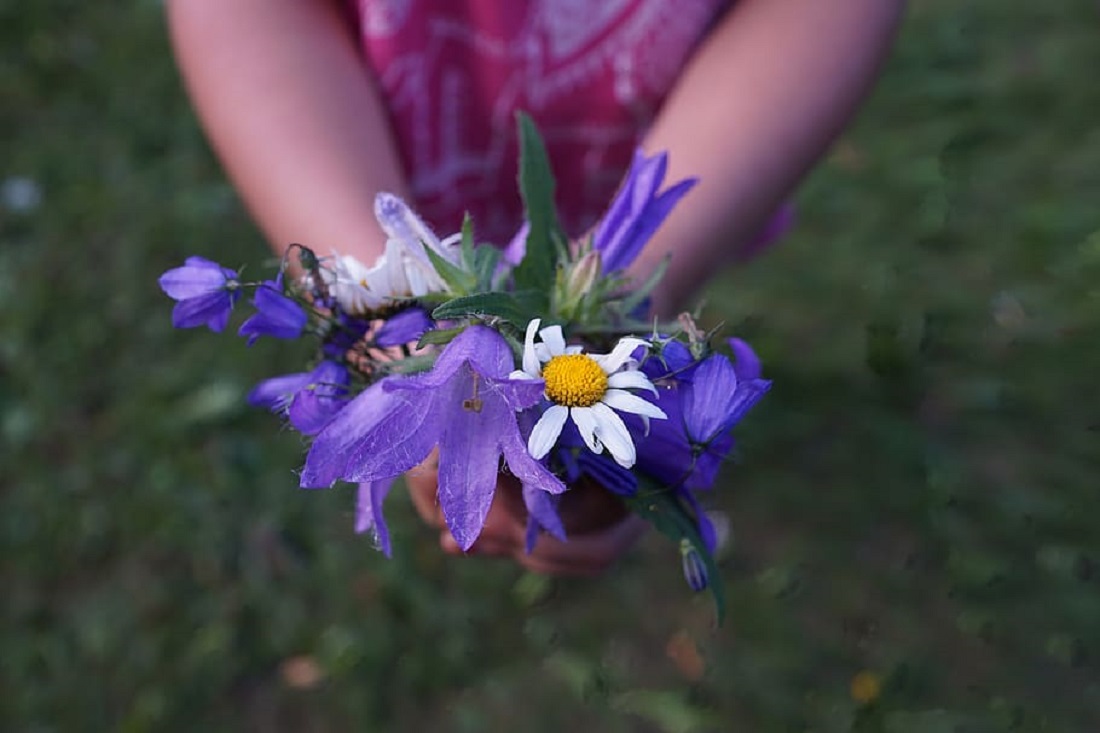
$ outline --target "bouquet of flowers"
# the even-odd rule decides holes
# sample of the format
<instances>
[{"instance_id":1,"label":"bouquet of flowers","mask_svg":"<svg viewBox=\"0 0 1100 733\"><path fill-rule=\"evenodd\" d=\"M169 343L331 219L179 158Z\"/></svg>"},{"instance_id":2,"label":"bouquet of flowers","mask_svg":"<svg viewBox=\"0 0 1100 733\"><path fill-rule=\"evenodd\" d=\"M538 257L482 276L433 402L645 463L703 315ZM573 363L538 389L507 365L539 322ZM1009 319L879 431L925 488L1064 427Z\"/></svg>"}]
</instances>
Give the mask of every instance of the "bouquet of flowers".
<instances>
[{"instance_id":1,"label":"bouquet of flowers","mask_svg":"<svg viewBox=\"0 0 1100 733\"><path fill-rule=\"evenodd\" d=\"M261 337L316 339L316 358L306 371L267 379L250 392L249 402L273 410L311 442L299 480L303 488L328 488L340 480L359 484L356 531L370 533L387 557L392 545L381 508L394 479L437 454L438 502L450 533L464 550L476 541L493 501L499 471L517 478L528 515L528 553L545 533L568 540L557 506L562 495L583 479L599 485L678 544L686 580L695 591L711 588L721 617L723 596L714 563L716 532L697 496L710 487L733 444L731 430L770 387L750 346L735 337L724 341L730 355L714 347L715 333L702 333L687 314L671 325L647 320L647 299L665 268L635 286L622 274L695 180L684 180L661 191L667 157L636 154L626 181L593 233L571 243L560 229L553 201L554 182L542 141L529 117L519 115L520 185L527 222L506 249L476 243L469 216L458 234L441 239L397 197L381 193L374 202L377 219L388 237L384 253L371 267L348 256L321 258L304 245L291 245L274 280L245 284L235 271L198 256L163 274L159 286L174 300L173 325L223 331L244 288L252 288L255 311L238 329L251 343Z\"/></svg>"}]
</instances>

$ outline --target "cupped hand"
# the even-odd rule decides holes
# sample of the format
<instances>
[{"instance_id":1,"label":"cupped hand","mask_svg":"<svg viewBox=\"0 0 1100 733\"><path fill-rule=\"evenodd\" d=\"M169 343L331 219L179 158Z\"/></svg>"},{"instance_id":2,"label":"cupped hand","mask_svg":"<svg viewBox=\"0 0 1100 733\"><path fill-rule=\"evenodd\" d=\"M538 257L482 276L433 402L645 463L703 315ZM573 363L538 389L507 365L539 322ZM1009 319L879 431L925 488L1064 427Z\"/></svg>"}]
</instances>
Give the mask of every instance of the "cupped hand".
<instances>
[{"instance_id":1,"label":"cupped hand","mask_svg":"<svg viewBox=\"0 0 1100 733\"><path fill-rule=\"evenodd\" d=\"M466 554L509 557L528 570L544 574L570 576L595 576L604 572L640 538L646 527L644 520L628 512L619 499L591 481L584 480L568 489L561 497L559 512L566 531L567 541L563 542L543 532L529 555L526 551L527 514L519 482L512 475L500 474L490 511L480 536ZM438 477L434 461L430 460L406 474L406 482L416 509L426 523L440 530L440 543L443 550L454 555L464 554L447 528L437 499Z\"/></svg>"}]
</instances>

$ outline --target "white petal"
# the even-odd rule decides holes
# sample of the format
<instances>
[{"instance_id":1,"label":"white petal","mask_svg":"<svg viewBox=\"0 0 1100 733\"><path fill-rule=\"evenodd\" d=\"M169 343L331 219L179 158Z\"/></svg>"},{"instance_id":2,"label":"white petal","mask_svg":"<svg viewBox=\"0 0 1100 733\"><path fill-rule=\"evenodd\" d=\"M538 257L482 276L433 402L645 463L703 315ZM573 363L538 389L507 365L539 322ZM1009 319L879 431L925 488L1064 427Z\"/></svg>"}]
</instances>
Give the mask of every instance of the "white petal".
<instances>
[{"instance_id":1,"label":"white petal","mask_svg":"<svg viewBox=\"0 0 1100 733\"><path fill-rule=\"evenodd\" d=\"M597 421L592 408L584 407L576 407L570 409L570 415L577 427L579 432L587 447L596 454L602 452L603 447L596 433L597 429Z\"/></svg>"},{"instance_id":2,"label":"white petal","mask_svg":"<svg viewBox=\"0 0 1100 733\"><path fill-rule=\"evenodd\" d=\"M523 370L529 374L536 375L541 374L540 364L535 351L534 344L534 336L540 324L540 319L537 318L530 321L526 329L525 342L522 361Z\"/></svg>"},{"instance_id":3,"label":"white petal","mask_svg":"<svg viewBox=\"0 0 1100 733\"><path fill-rule=\"evenodd\" d=\"M617 410L659 419L667 419L666 413L655 405L631 393L616 389L608 389L600 401Z\"/></svg>"},{"instance_id":4,"label":"white petal","mask_svg":"<svg viewBox=\"0 0 1100 733\"><path fill-rule=\"evenodd\" d=\"M555 405L547 409L536 423L528 440L528 451L533 458L540 459L544 457L554 445L559 437L565 422L569 414L569 409L560 405Z\"/></svg>"},{"instance_id":5,"label":"white petal","mask_svg":"<svg viewBox=\"0 0 1100 733\"><path fill-rule=\"evenodd\" d=\"M534 348L535 354L540 363L544 363L550 361L553 356L548 346L544 343L535 343Z\"/></svg>"},{"instance_id":6,"label":"white petal","mask_svg":"<svg viewBox=\"0 0 1100 733\"><path fill-rule=\"evenodd\" d=\"M610 354L593 357L601 366L608 375L618 370L629 360L632 353L640 346L649 347L649 343L641 339L630 337L623 337L618 343Z\"/></svg>"},{"instance_id":7,"label":"white petal","mask_svg":"<svg viewBox=\"0 0 1100 733\"><path fill-rule=\"evenodd\" d=\"M549 350L549 353L553 356L564 354L566 346L561 326L555 325L543 329L538 333Z\"/></svg>"},{"instance_id":8,"label":"white petal","mask_svg":"<svg viewBox=\"0 0 1100 733\"><path fill-rule=\"evenodd\" d=\"M608 386L617 389L644 389L652 392L655 396L658 395L657 389L643 372L635 370L616 371L608 377Z\"/></svg>"},{"instance_id":9,"label":"white petal","mask_svg":"<svg viewBox=\"0 0 1100 733\"><path fill-rule=\"evenodd\" d=\"M383 229L389 237L402 240L418 259L427 262L427 256L422 246L428 246L450 261L455 261L453 252L444 249L435 233L400 199L394 195L382 192L377 195L375 201L375 215Z\"/></svg>"},{"instance_id":10,"label":"white petal","mask_svg":"<svg viewBox=\"0 0 1100 733\"><path fill-rule=\"evenodd\" d=\"M570 345L572 346L567 346L564 353L567 354L578 354L583 353L584 346L580 345Z\"/></svg>"},{"instance_id":11,"label":"white petal","mask_svg":"<svg viewBox=\"0 0 1100 733\"><path fill-rule=\"evenodd\" d=\"M609 407L601 403L597 403L591 408L596 418L598 434L617 463L625 468L630 468L634 465L636 458L636 450L632 439L622 419Z\"/></svg>"}]
</instances>

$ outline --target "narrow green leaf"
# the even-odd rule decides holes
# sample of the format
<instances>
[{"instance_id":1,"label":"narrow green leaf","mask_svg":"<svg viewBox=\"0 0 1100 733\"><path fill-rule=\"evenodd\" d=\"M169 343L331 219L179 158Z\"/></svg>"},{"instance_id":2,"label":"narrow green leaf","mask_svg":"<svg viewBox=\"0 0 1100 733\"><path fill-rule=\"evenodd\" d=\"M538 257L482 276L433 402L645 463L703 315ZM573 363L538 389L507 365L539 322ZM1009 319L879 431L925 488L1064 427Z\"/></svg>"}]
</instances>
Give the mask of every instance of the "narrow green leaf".
<instances>
[{"instance_id":1,"label":"narrow green leaf","mask_svg":"<svg viewBox=\"0 0 1100 733\"><path fill-rule=\"evenodd\" d=\"M707 573L708 586L714 601L717 625L721 625L725 615L725 598L723 584L715 561L699 534L694 517L689 510L673 491L664 487L654 488L652 482L640 477L639 492L625 500L628 506L637 514L651 523L657 530L677 543L686 540L691 544L702 559Z\"/></svg>"},{"instance_id":2,"label":"narrow green leaf","mask_svg":"<svg viewBox=\"0 0 1100 733\"><path fill-rule=\"evenodd\" d=\"M474 247L472 219L468 211L464 215L461 231L461 245L462 261L468 271L473 269L474 255Z\"/></svg>"},{"instance_id":3,"label":"narrow green leaf","mask_svg":"<svg viewBox=\"0 0 1100 733\"><path fill-rule=\"evenodd\" d=\"M518 328L525 328L527 323L537 315L538 311L532 309L532 301L538 294L531 291L520 291L513 293L494 291L458 297L451 300L436 308L431 315L434 320L451 320L463 318L482 318L495 317L513 324Z\"/></svg>"},{"instance_id":4,"label":"narrow green leaf","mask_svg":"<svg viewBox=\"0 0 1100 733\"><path fill-rule=\"evenodd\" d=\"M490 244L482 244L473 249L472 268L477 281L477 291L484 292L493 289L493 279L502 254L500 250Z\"/></svg>"},{"instance_id":5,"label":"narrow green leaf","mask_svg":"<svg viewBox=\"0 0 1100 733\"><path fill-rule=\"evenodd\" d=\"M518 135L520 143L519 186L530 228L524 260L512 271L517 288L545 288L552 280L555 267L555 247L566 240L559 224L554 201L555 182L543 141L536 127L530 117L521 112L517 114Z\"/></svg>"},{"instance_id":6,"label":"narrow green leaf","mask_svg":"<svg viewBox=\"0 0 1100 733\"><path fill-rule=\"evenodd\" d=\"M461 333L467 326L460 326L455 328L443 329L435 329L427 331L422 335L417 344L417 349L422 349L430 345L445 345L449 343Z\"/></svg>"},{"instance_id":7,"label":"narrow green leaf","mask_svg":"<svg viewBox=\"0 0 1100 733\"><path fill-rule=\"evenodd\" d=\"M477 284L474 274L456 266L441 256L429 247L424 247L432 264L451 292L457 294L464 295L473 291Z\"/></svg>"}]
</instances>

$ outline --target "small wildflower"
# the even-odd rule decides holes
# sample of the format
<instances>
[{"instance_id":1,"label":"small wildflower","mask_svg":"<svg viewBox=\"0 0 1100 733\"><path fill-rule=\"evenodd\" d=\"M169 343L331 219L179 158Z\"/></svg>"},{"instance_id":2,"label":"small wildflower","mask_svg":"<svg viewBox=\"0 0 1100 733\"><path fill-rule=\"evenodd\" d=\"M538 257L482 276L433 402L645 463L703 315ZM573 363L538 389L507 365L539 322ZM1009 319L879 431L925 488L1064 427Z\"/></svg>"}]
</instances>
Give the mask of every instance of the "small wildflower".
<instances>
[{"instance_id":1,"label":"small wildflower","mask_svg":"<svg viewBox=\"0 0 1100 733\"><path fill-rule=\"evenodd\" d=\"M214 332L223 332L234 304L240 295L237 272L202 257L193 256L186 259L184 266L166 271L158 281L161 288L168 296L178 301L173 311L173 325L177 328L190 328L204 325Z\"/></svg>"},{"instance_id":2,"label":"small wildflower","mask_svg":"<svg viewBox=\"0 0 1100 733\"><path fill-rule=\"evenodd\" d=\"M242 336L248 336L248 345L251 346L261 335L284 339L294 339L300 336L308 320L305 312L299 304L283 294L283 277L281 272L275 280L266 281L257 288L252 301L258 311L251 316L241 325L238 334Z\"/></svg>"},{"instance_id":3,"label":"small wildflower","mask_svg":"<svg viewBox=\"0 0 1100 733\"><path fill-rule=\"evenodd\" d=\"M679 182L658 194L667 169L667 152L648 157L639 149L635 153L633 161L623 186L594 232L594 249L602 255L604 271L612 272L626 268L632 263L681 198L697 183L697 179L687 179Z\"/></svg>"},{"instance_id":4,"label":"small wildflower","mask_svg":"<svg viewBox=\"0 0 1100 733\"><path fill-rule=\"evenodd\" d=\"M647 342L636 338L624 338L606 355L586 354L578 347L567 347L560 326L552 326L539 331L540 319L534 319L528 324L522 362L523 368L512 373L512 379L544 379L546 398L553 403L540 417L529 437L528 448L533 458L542 459L556 443L568 418L575 424L586 446L594 453L602 453L604 446L620 466L630 468L636 460L636 451L632 437L616 410L639 415L645 420L652 418L665 419L665 413L655 405L627 391L631 389L646 389L656 394L656 389L642 372L625 368L634 363L630 356L639 346L648 346ZM542 339L537 345L534 341L536 331Z\"/></svg>"}]
</instances>

